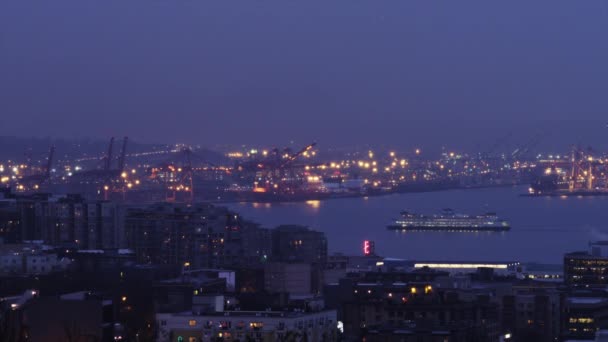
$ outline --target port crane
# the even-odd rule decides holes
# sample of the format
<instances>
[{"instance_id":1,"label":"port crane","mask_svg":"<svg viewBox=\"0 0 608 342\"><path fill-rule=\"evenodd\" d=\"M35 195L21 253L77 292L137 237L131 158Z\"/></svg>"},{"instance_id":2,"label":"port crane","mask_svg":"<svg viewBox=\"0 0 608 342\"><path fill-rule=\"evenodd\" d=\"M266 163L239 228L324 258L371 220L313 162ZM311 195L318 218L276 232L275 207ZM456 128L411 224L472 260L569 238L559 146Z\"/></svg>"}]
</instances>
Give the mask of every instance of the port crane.
<instances>
[{"instance_id":1,"label":"port crane","mask_svg":"<svg viewBox=\"0 0 608 342\"><path fill-rule=\"evenodd\" d=\"M124 137L116 168L112 169L114 139L114 138L113 136L110 140L106 154L101 157L102 167L94 169L74 172L73 177L78 180L99 181L108 182L120 177L124 171L125 166L127 143L128 145L128 137Z\"/></svg>"},{"instance_id":2,"label":"port crane","mask_svg":"<svg viewBox=\"0 0 608 342\"><path fill-rule=\"evenodd\" d=\"M295 172L293 163L301 156L305 153L311 150L316 146L316 141L305 146L294 153L284 150L285 153L277 158L268 160L256 160L247 163L248 167L239 166L237 170L244 171L248 171L254 174L254 182L253 187L255 192L265 192L271 189L276 189L277 191L294 190L290 188L297 182L297 176ZM286 188L278 187L282 184L288 184Z\"/></svg>"},{"instance_id":3,"label":"port crane","mask_svg":"<svg viewBox=\"0 0 608 342\"><path fill-rule=\"evenodd\" d=\"M577 183L583 182L583 185L586 190L593 190L594 174L594 168L600 164L597 158L593 158L591 147L588 148L586 152L579 147L573 147L571 153L571 159L570 157L571 167L568 182L568 191L574 191Z\"/></svg>"},{"instance_id":4,"label":"port crane","mask_svg":"<svg viewBox=\"0 0 608 342\"><path fill-rule=\"evenodd\" d=\"M310 151L311 150L316 146L316 142L314 142L304 147L295 153L291 155L284 159L287 159L279 166L279 170L286 167L290 164L294 162L297 158L306 152Z\"/></svg>"},{"instance_id":5,"label":"port crane","mask_svg":"<svg viewBox=\"0 0 608 342\"><path fill-rule=\"evenodd\" d=\"M121 173L124 172L126 157L126 152L128 140L128 137L124 136L123 143L121 149L120 155L118 159L118 166L117 170L119 174L123 174Z\"/></svg>"},{"instance_id":6,"label":"port crane","mask_svg":"<svg viewBox=\"0 0 608 342\"><path fill-rule=\"evenodd\" d=\"M304 153L311 150L316 146L315 141L294 153L293 154L289 148L284 148L282 152L277 148L272 149L270 154L272 158L268 157L264 158L258 158L237 164L235 168L237 171L244 172L267 172L272 173L275 171L282 169L286 167Z\"/></svg>"},{"instance_id":7,"label":"port crane","mask_svg":"<svg viewBox=\"0 0 608 342\"><path fill-rule=\"evenodd\" d=\"M104 165L104 169L105 171L109 171L111 166L112 157L114 141L114 137L111 137L107 153L105 157L104 158L105 160Z\"/></svg>"},{"instance_id":8,"label":"port crane","mask_svg":"<svg viewBox=\"0 0 608 342\"><path fill-rule=\"evenodd\" d=\"M129 138L125 136L122 141L122 146L119 154L117 158L114 157L114 148L115 138L111 137L105 154L99 159L99 163L96 168L88 170L76 171L72 174L70 181L71 185L76 187L75 191L86 193L93 192L100 194L103 190L103 198L107 200L110 193L117 192L122 193L123 197L125 196L126 188L129 183L125 169L126 152ZM118 164L113 169L113 163L116 158Z\"/></svg>"},{"instance_id":9,"label":"port crane","mask_svg":"<svg viewBox=\"0 0 608 342\"><path fill-rule=\"evenodd\" d=\"M49 180L55 151L55 147L54 145L50 147L45 168L44 168L42 173L26 176L20 179L18 187L19 190L38 190L42 184Z\"/></svg>"},{"instance_id":10,"label":"port crane","mask_svg":"<svg viewBox=\"0 0 608 342\"><path fill-rule=\"evenodd\" d=\"M182 192L186 194L185 201L192 204L194 197L194 192L192 160L192 151L189 147L185 147L179 152L183 159L183 163L181 167L177 167L174 165L167 165L167 168L175 175L174 179L170 179L171 183L167 188L166 202L175 202L177 199L177 193Z\"/></svg>"},{"instance_id":11,"label":"port crane","mask_svg":"<svg viewBox=\"0 0 608 342\"><path fill-rule=\"evenodd\" d=\"M169 202L184 201L190 203L194 200L194 190L195 186L194 181L195 175L195 171L214 171L220 169L214 164L206 160L194 152L191 147L183 147L178 150L168 159L148 169L149 179L151 183L161 184L165 191L165 200ZM196 159L200 160L198 165L207 165L203 167L194 167L192 162Z\"/></svg>"},{"instance_id":12,"label":"port crane","mask_svg":"<svg viewBox=\"0 0 608 342\"><path fill-rule=\"evenodd\" d=\"M542 132L537 134L527 141L525 144L521 145L514 150L511 154L511 158L514 159L527 156L529 152L535 148L541 142L544 137L546 133L547 132Z\"/></svg>"}]
</instances>

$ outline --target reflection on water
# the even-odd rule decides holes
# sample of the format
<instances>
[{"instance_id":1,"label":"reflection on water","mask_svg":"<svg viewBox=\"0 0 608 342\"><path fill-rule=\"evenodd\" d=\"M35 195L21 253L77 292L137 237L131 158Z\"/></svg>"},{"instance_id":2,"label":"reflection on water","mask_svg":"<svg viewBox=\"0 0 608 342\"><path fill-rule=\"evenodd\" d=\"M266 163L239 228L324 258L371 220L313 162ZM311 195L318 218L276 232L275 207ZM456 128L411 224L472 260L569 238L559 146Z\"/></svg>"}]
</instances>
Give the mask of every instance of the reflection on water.
<instances>
[{"instance_id":1,"label":"reflection on water","mask_svg":"<svg viewBox=\"0 0 608 342\"><path fill-rule=\"evenodd\" d=\"M280 224L301 224L326 233L330 252L340 252L359 255L362 240L374 240L377 253L386 256L423 260L446 260L493 261L510 260L561 263L565 252L586 250L589 241L604 239L608 232L603 213L608 204L608 197L560 198L539 198L518 196L526 191L526 187L509 188L477 189L422 193L398 194L379 197L338 199L297 203L277 203L269 204L251 203L229 204L230 208L239 212L246 218L256 221L267 227L274 227ZM406 208L416 212L434 213L448 207L457 207L462 213L477 213L487 207L512 224L512 229L506 232L478 232L472 233L427 231L400 233L392 232L386 228L394 217Z\"/></svg>"},{"instance_id":2,"label":"reflection on water","mask_svg":"<svg viewBox=\"0 0 608 342\"><path fill-rule=\"evenodd\" d=\"M251 206L256 209L263 208L271 208L272 206L272 204L270 203L263 203L253 202L252 201ZM246 205L249 203L245 202L240 202L239 205Z\"/></svg>"},{"instance_id":3,"label":"reflection on water","mask_svg":"<svg viewBox=\"0 0 608 342\"><path fill-rule=\"evenodd\" d=\"M319 200L311 200L304 202L311 207L317 209L315 208L319 208L321 204L321 201Z\"/></svg>"}]
</instances>

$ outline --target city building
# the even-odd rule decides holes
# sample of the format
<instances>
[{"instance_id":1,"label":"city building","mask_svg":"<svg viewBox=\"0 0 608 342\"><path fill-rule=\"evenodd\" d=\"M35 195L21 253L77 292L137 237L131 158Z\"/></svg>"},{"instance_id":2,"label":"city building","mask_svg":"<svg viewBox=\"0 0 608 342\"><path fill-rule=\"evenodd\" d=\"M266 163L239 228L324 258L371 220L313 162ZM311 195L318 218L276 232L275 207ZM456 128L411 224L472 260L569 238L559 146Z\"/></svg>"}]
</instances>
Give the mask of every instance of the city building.
<instances>
[{"instance_id":1,"label":"city building","mask_svg":"<svg viewBox=\"0 0 608 342\"><path fill-rule=\"evenodd\" d=\"M70 293L59 296L40 296L37 290L28 290L23 295L5 298L0 301L0 336L7 341L112 341L123 340L123 326L115 322L112 301L95 294L85 292Z\"/></svg>"},{"instance_id":2,"label":"city building","mask_svg":"<svg viewBox=\"0 0 608 342\"><path fill-rule=\"evenodd\" d=\"M168 313L176 313L191 310L194 312L215 312L224 310L224 295L230 293L234 293L235 285L235 272L227 270L205 269L186 271L176 278L167 279L156 282L153 286L155 306L159 312ZM230 304L229 298L227 303Z\"/></svg>"},{"instance_id":3,"label":"city building","mask_svg":"<svg viewBox=\"0 0 608 342\"><path fill-rule=\"evenodd\" d=\"M265 290L270 293L287 293L297 295L309 295L313 293L312 274L312 264L299 263L270 262L265 264L264 272L265 280Z\"/></svg>"},{"instance_id":4,"label":"city building","mask_svg":"<svg viewBox=\"0 0 608 342\"><path fill-rule=\"evenodd\" d=\"M323 280L325 284L337 283L342 278L346 277L348 273L367 272L377 270L383 267L389 267L390 261L385 262L383 258L373 255L361 255L349 256L341 254L335 254L328 256L327 261L323 269Z\"/></svg>"},{"instance_id":5,"label":"city building","mask_svg":"<svg viewBox=\"0 0 608 342\"><path fill-rule=\"evenodd\" d=\"M608 328L608 298L604 297L586 297L568 296L564 302L565 310L564 308L563 321L564 327L562 336L564 340L593 340L599 330Z\"/></svg>"},{"instance_id":6,"label":"city building","mask_svg":"<svg viewBox=\"0 0 608 342\"><path fill-rule=\"evenodd\" d=\"M40 245L30 244L12 244L10 245L0 245L0 275L36 275L47 274L63 270L72 262L67 259L63 259L58 257L57 253L51 251Z\"/></svg>"},{"instance_id":7,"label":"city building","mask_svg":"<svg viewBox=\"0 0 608 342\"><path fill-rule=\"evenodd\" d=\"M608 257L599 255L593 255L586 252L576 252L572 253L569 253L564 256L564 282L567 286L574 287L605 287L608 283Z\"/></svg>"},{"instance_id":8,"label":"city building","mask_svg":"<svg viewBox=\"0 0 608 342\"><path fill-rule=\"evenodd\" d=\"M598 256L608 257L608 241L594 241L589 243L589 252L591 255Z\"/></svg>"},{"instance_id":9,"label":"city building","mask_svg":"<svg viewBox=\"0 0 608 342\"><path fill-rule=\"evenodd\" d=\"M63 196L53 196L46 194L36 194L16 197L16 209L19 217L20 227L19 241L32 240L41 240L50 245L57 246L66 246L84 249L116 249L125 247L123 223L124 208L120 203L105 201L89 201L78 195L70 194Z\"/></svg>"},{"instance_id":10,"label":"city building","mask_svg":"<svg viewBox=\"0 0 608 342\"><path fill-rule=\"evenodd\" d=\"M518 339L516 340L546 342L558 340L561 334L561 321L563 293L559 288L559 284L551 282L525 281L518 281L513 284L510 291L500 296L501 316L501 324L503 329Z\"/></svg>"},{"instance_id":11,"label":"city building","mask_svg":"<svg viewBox=\"0 0 608 342\"><path fill-rule=\"evenodd\" d=\"M81 240L76 238L76 242L81 248L96 249L108 249L125 248L126 246L124 227L124 220L125 208L118 203L106 201L95 201L86 203L86 212L87 216L86 220L88 228L85 234L82 234ZM75 219L79 219L76 215Z\"/></svg>"},{"instance_id":12,"label":"city building","mask_svg":"<svg viewBox=\"0 0 608 342\"><path fill-rule=\"evenodd\" d=\"M20 216L16 204L16 199L12 195L8 189L0 189L0 244L5 243L16 243L20 241Z\"/></svg>"},{"instance_id":13,"label":"city building","mask_svg":"<svg viewBox=\"0 0 608 342\"><path fill-rule=\"evenodd\" d=\"M596 332L594 341L597 342L608 342L608 330L602 329L603 330L599 330Z\"/></svg>"},{"instance_id":14,"label":"city building","mask_svg":"<svg viewBox=\"0 0 608 342\"><path fill-rule=\"evenodd\" d=\"M226 341L291 341L295 340L320 341L337 341L337 326L336 311L332 310L315 312L238 311L227 311L201 315L194 315L190 312L174 314L159 313L155 316L159 330L157 341L168 341L177 342L214 341L220 339Z\"/></svg>"},{"instance_id":15,"label":"city building","mask_svg":"<svg viewBox=\"0 0 608 342\"><path fill-rule=\"evenodd\" d=\"M272 230L273 260L277 261L292 262L317 263L323 266L327 261L327 240L324 233L311 230L308 227L296 225L281 225Z\"/></svg>"},{"instance_id":16,"label":"city building","mask_svg":"<svg viewBox=\"0 0 608 342\"><path fill-rule=\"evenodd\" d=\"M50 226L50 223L46 222L40 222L42 217L46 217L49 215L41 215L49 211L47 207L50 196L51 195L42 193L29 196L23 196L17 197L16 202L17 210L20 217L20 228L19 241L34 240L42 240L44 228Z\"/></svg>"},{"instance_id":17,"label":"city building","mask_svg":"<svg viewBox=\"0 0 608 342\"><path fill-rule=\"evenodd\" d=\"M422 268L427 267L433 269L449 272L451 274L466 274L475 272L479 269L491 269L493 273L503 275L514 275L522 272L523 267L520 263L515 261L495 262L458 261L416 261L414 265L415 268Z\"/></svg>"},{"instance_id":18,"label":"city building","mask_svg":"<svg viewBox=\"0 0 608 342\"><path fill-rule=\"evenodd\" d=\"M205 204L189 205L162 203L141 208L132 208L127 211L125 222L126 240L128 247L134 250L138 261L144 263L167 264L180 265L187 268L217 268L256 265L270 257L272 242L270 232L252 223L243 220L237 215L224 208Z\"/></svg>"},{"instance_id":19,"label":"city building","mask_svg":"<svg viewBox=\"0 0 608 342\"><path fill-rule=\"evenodd\" d=\"M491 302L488 296L466 295L455 290L436 287L437 283L449 274L428 269L422 269L411 272L372 272L353 274L336 284L330 284L325 287L325 296L328 308L335 308L338 312L338 320L343 323L344 337L348 340L360 340L364 338L371 341L405 341L436 341L430 338L434 333L441 331L441 342L445 339L459 341L497 341L499 333L498 305Z\"/></svg>"}]
</instances>

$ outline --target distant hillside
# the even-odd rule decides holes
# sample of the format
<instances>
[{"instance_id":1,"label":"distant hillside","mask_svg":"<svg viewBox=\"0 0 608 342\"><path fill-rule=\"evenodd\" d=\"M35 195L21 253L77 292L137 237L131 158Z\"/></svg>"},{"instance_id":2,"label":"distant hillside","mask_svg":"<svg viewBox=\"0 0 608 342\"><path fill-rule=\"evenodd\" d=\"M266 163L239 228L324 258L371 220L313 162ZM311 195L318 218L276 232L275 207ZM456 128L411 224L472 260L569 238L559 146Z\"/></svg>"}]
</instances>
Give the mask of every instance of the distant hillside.
<instances>
[{"instance_id":1,"label":"distant hillside","mask_svg":"<svg viewBox=\"0 0 608 342\"><path fill-rule=\"evenodd\" d=\"M52 138L48 137L44 138L28 138L20 137L0 136L0 160L8 160L25 161L30 158L34 161L45 160L49 152L50 146L55 146L56 156L56 160L71 160L81 158L101 158L106 152L108 148L109 140L105 141L97 139L68 139ZM139 143L135 141L129 140L127 148L127 155L145 152L169 150L171 145ZM226 163L226 159L222 154L203 148L196 148L194 152L196 156L196 161L200 160L204 160L214 164ZM122 143L122 137L116 137L114 144L114 156L118 156ZM170 158L161 156L149 158L156 160Z\"/></svg>"}]
</instances>

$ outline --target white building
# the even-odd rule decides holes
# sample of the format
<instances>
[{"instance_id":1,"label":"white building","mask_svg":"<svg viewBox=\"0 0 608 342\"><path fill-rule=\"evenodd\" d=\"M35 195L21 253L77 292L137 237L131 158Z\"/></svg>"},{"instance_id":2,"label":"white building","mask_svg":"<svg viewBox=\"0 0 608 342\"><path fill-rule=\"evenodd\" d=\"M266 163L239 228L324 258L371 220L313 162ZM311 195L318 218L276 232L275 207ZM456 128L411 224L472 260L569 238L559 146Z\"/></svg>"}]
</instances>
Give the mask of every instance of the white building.
<instances>
[{"instance_id":1,"label":"white building","mask_svg":"<svg viewBox=\"0 0 608 342\"><path fill-rule=\"evenodd\" d=\"M192 342L215 340L220 337L225 341L245 340L252 339L259 341L279 341L283 339L290 340L290 338L312 341L337 341L337 315L335 310L315 312L279 312L231 311L220 312L208 315L194 315L190 313L168 314L157 314L156 318L159 329L157 341Z\"/></svg>"},{"instance_id":2,"label":"white building","mask_svg":"<svg viewBox=\"0 0 608 342\"><path fill-rule=\"evenodd\" d=\"M25 274L46 274L61 268L56 254L29 254L25 253L23 256L25 260Z\"/></svg>"},{"instance_id":3,"label":"white building","mask_svg":"<svg viewBox=\"0 0 608 342\"><path fill-rule=\"evenodd\" d=\"M60 260L55 253L48 253L38 246L16 244L14 245L0 245L0 274L11 274L28 275L47 274L52 272L61 270L66 268L69 262L65 260Z\"/></svg>"}]
</instances>

